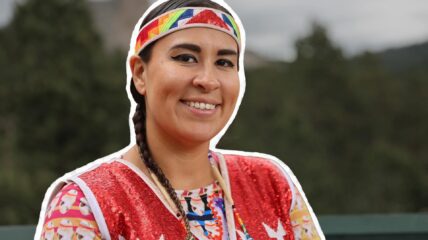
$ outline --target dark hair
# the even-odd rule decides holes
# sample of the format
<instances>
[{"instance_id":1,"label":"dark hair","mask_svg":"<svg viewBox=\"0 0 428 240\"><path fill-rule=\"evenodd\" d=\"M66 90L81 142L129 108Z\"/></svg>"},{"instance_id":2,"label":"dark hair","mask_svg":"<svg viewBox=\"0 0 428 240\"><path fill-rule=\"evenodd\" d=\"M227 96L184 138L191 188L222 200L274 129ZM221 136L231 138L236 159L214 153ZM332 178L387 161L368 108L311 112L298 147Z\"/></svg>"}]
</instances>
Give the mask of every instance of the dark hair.
<instances>
[{"instance_id":1,"label":"dark hair","mask_svg":"<svg viewBox=\"0 0 428 240\"><path fill-rule=\"evenodd\" d=\"M131 80L130 89L133 97L137 104L136 110L133 119L135 129L136 139L139 149L140 155L148 169L155 174L173 201L177 208L180 215L184 220L186 231L186 239L191 239L192 235L190 231L190 225L183 208L174 189L165 175L162 170L151 156L150 149L147 141L146 128L146 116L145 99L136 89L132 79ZM230 14L224 7L214 2L207 0L170 0L153 9L146 17L141 24L140 29L151 20L160 15L171 10L182 7L207 7L223 11ZM147 63L150 61L152 49L156 41L145 47L145 48L139 55L143 61Z\"/></svg>"}]
</instances>

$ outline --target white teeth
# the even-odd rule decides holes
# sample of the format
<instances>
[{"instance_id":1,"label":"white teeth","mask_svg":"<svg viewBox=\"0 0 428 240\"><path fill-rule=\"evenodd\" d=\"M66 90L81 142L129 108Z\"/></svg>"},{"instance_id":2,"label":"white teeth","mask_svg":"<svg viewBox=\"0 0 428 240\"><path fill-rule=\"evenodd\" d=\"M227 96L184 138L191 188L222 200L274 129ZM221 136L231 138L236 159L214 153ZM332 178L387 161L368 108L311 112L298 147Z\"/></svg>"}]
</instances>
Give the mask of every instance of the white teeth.
<instances>
[{"instance_id":1,"label":"white teeth","mask_svg":"<svg viewBox=\"0 0 428 240\"><path fill-rule=\"evenodd\" d=\"M210 110L215 109L215 105L213 104L198 102L186 102L187 105L194 108L204 110Z\"/></svg>"}]
</instances>

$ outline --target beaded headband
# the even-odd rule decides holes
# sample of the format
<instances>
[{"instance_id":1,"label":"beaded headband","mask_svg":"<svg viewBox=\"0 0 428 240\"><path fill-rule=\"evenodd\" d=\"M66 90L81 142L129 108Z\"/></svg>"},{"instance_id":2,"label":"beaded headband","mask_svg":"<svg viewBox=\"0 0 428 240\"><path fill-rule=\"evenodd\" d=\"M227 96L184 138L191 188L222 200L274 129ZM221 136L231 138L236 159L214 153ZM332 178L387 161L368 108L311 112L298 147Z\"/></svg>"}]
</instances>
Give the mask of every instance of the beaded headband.
<instances>
[{"instance_id":1,"label":"beaded headband","mask_svg":"<svg viewBox=\"0 0 428 240\"><path fill-rule=\"evenodd\" d=\"M232 36L240 48L240 33L236 23L232 16L219 10L205 7L186 7L184 8L178 8L167 12L159 16L152 20L143 27L141 29L137 37L134 50L135 54L139 54L147 45L166 35L181 29L196 27L203 27L210 28L222 31Z\"/></svg>"}]
</instances>

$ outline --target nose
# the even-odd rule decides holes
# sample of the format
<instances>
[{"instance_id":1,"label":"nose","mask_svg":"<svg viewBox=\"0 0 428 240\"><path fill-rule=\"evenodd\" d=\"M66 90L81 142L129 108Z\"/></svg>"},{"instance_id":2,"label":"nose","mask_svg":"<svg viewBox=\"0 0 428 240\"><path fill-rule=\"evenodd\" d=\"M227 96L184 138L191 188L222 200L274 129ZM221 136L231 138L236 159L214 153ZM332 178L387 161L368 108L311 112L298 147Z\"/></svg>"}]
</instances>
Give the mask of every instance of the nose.
<instances>
[{"instance_id":1,"label":"nose","mask_svg":"<svg viewBox=\"0 0 428 240\"><path fill-rule=\"evenodd\" d=\"M214 66L204 66L203 68L193 81L193 85L205 92L209 92L214 90L220 87L220 82L218 78L219 77Z\"/></svg>"}]
</instances>

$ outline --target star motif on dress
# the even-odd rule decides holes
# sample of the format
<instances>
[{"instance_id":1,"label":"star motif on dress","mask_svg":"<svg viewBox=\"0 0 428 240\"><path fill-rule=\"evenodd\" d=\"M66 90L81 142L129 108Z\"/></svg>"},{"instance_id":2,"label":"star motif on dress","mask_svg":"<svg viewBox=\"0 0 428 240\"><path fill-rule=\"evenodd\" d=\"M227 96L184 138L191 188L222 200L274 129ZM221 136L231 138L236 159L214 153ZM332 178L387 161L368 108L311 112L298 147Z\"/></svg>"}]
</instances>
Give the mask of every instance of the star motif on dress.
<instances>
[{"instance_id":1,"label":"star motif on dress","mask_svg":"<svg viewBox=\"0 0 428 240\"><path fill-rule=\"evenodd\" d=\"M164 235L162 234L159 239L160 240L164 240Z\"/></svg>"},{"instance_id":2,"label":"star motif on dress","mask_svg":"<svg viewBox=\"0 0 428 240\"><path fill-rule=\"evenodd\" d=\"M269 237L272 238L279 240L283 240L284 238L282 237L286 236L286 233L282 224L279 218L278 220L278 224L276 232L275 230L274 230L266 224L264 223L262 223L265 229L268 234Z\"/></svg>"}]
</instances>

